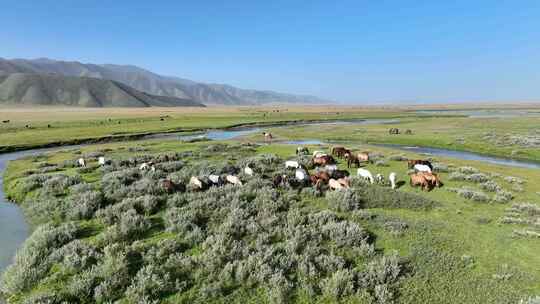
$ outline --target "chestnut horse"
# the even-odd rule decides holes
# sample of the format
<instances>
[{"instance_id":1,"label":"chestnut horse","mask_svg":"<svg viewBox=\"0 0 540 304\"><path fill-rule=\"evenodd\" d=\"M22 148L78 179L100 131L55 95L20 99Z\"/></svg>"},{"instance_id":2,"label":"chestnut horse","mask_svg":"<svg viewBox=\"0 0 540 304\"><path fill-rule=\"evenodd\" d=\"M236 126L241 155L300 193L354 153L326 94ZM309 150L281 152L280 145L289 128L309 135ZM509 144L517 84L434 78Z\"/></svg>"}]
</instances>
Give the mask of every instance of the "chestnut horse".
<instances>
[{"instance_id":1,"label":"chestnut horse","mask_svg":"<svg viewBox=\"0 0 540 304\"><path fill-rule=\"evenodd\" d=\"M335 164L335 161L333 157L329 155L324 155L322 156L313 158L312 161L315 166L323 166L328 165Z\"/></svg>"},{"instance_id":2,"label":"chestnut horse","mask_svg":"<svg viewBox=\"0 0 540 304\"><path fill-rule=\"evenodd\" d=\"M342 158L346 155L345 154L352 152L351 151L341 146L337 146L339 147L333 147L331 151L331 154L336 156L340 158Z\"/></svg>"},{"instance_id":3,"label":"chestnut horse","mask_svg":"<svg viewBox=\"0 0 540 304\"><path fill-rule=\"evenodd\" d=\"M412 187L421 186L421 189L424 190L429 191L431 190L430 185L430 184L426 178L422 173L416 173L414 174L410 174L410 184Z\"/></svg>"}]
</instances>

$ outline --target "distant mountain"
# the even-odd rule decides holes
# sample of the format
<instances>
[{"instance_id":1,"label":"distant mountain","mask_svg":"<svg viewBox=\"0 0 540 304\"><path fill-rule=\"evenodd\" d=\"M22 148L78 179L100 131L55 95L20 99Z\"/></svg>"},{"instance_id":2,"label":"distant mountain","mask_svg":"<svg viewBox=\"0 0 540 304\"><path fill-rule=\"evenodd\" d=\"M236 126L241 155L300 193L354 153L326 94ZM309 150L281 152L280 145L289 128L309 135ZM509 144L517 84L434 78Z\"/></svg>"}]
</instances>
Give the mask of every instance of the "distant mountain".
<instances>
[{"instance_id":1,"label":"distant mountain","mask_svg":"<svg viewBox=\"0 0 540 304\"><path fill-rule=\"evenodd\" d=\"M194 100L206 104L239 105L252 105L274 103L299 103L303 104L314 103L327 103L331 102L314 96L288 94L269 91L252 90L240 89L232 86L221 84L206 84L180 78L159 75L138 67L129 65L98 64L85 64L78 62L58 61L44 58L32 60L18 59L8 60L0 58L0 73L24 73L55 74L67 76L99 78L116 81L150 94Z\"/></svg>"},{"instance_id":2,"label":"distant mountain","mask_svg":"<svg viewBox=\"0 0 540 304\"><path fill-rule=\"evenodd\" d=\"M138 107L161 106L204 106L192 100L173 97L153 95L136 90L124 84L110 80L85 77L78 77L49 74L6 73L0 76L0 104L50 105L59 105L89 107ZM21 68L11 70L21 71Z\"/></svg>"}]
</instances>

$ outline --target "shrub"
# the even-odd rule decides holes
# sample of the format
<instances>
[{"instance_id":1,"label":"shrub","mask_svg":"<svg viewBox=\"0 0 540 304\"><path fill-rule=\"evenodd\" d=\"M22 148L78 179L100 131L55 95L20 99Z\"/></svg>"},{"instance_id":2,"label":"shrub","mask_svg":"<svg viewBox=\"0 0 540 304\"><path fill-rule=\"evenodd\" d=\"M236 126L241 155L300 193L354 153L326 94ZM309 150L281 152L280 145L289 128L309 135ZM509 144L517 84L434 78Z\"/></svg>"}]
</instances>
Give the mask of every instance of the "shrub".
<instances>
[{"instance_id":1,"label":"shrub","mask_svg":"<svg viewBox=\"0 0 540 304\"><path fill-rule=\"evenodd\" d=\"M518 177L511 176L507 176L503 178L506 182L514 184L514 183L519 184L524 184L525 182L526 181Z\"/></svg>"},{"instance_id":2,"label":"shrub","mask_svg":"<svg viewBox=\"0 0 540 304\"><path fill-rule=\"evenodd\" d=\"M369 185L362 182L354 182L353 190L357 195L360 201L360 206L364 208L398 208L421 209L427 209L432 208L435 204L435 202L423 196L387 188L376 185Z\"/></svg>"},{"instance_id":3,"label":"shrub","mask_svg":"<svg viewBox=\"0 0 540 304\"><path fill-rule=\"evenodd\" d=\"M130 286L126 291L126 297L129 302L134 303L143 301L148 302L159 299L162 294L168 292L173 291L174 287L174 282L169 274L161 269L158 265L151 264L143 267L138 271Z\"/></svg>"},{"instance_id":4,"label":"shrub","mask_svg":"<svg viewBox=\"0 0 540 304\"><path fill-rule=\"evenodd\" d=\"M351 211L360 208L359 200L355 193L349 190L343 190L341 191L326 191L326 199L329 204L331 209L342 212Z\"/></svg>"},{"instance_id":5,"label":"shrub","mask_svg":"<svg viewBox=\"0 0 540 304\"><path fill-rule=\"evenodd\" d=\"M489 181L489 177L486 175L482 173L476 173L469 175L466 179L469 181L476 183L481 183Z\"/></svg>"},{"instance_id":6,"label":"shrub","mask_svg":"<svg viewBox=\"0 0 540 304\"><path fill-rule=\"evenodd\" d=\"M406 161L409 159L403 155L391 155L387 158L392 161Z\"/></svg>"},{"instance_id":7,"label":"shrub","mask_svg":"<svg viewBox=\"0 0 540 304\"><path fill-rule=\"evenodd\" d=\"M82 181L81 177L77 175L75 176L68 176L61 174L52 175L47 178L43 184L43 191L48 194L57 195L64 194L69 187L76 184L80 183Z\"/></svg>"},{"instance_id":8,"label":"shrub","mask_svg":"<svg viewBox=\"0 0 540 304\"><path fill-rule=\"evenodd\" d=\"M96 248L79 240L75 240L54 251L51 256L51 260L53 261L62 263L67 270L73 272L79 272L88 268L96 264L101 257L101 255Z\"/></svg>"},{"instance_id":9,"label":"shrub","mask_svg":"<svg viewBox=\"0 0 540 304\"><path fill-rule=\"evenodd\" d=\"M455 172L451 172L448 177L450 179L448 180L457 181L463 181L467 179L467 175L457 171L453 171Z\"/></svg>"},{"instance_id":10,"label":"shrub","mask_svg":"<svg viewBox=\"0 0 540 304\"><path fill-rule=\"evenodd\" d=\"M449 168L446 164L438 162L436 162L432 164L434 173L435 172L449 172Z\"/></svg>"},{"instance_id":11,"label":"shrub","mask_svg":"<svg viewBox=\"0 0 540 304\"><path fill-rule=\"evenodd\" d=\"M461 167L457 168L458 172L465 174L474 174L479 173L479 170L473 167L467 166L463 167Z\"/></svg>"},{"instance_id":12,"label":"shrub","mask_svg":"<svg viewBox=\"0 0 540 304\"><path fill-rule=\"evenodd\" d=\"M479 185L481 189L491 192L496 192L501 190L500 186L495 182L490 180L485 182L484 182Z\"/></svg>"},{"instance_id":13,"label":"shrub","mask_svg":"<svg viewBox=\"0 0 540 304\"><path fill-rule=\"evenodd\" d=\"M344 270L339 270L334 273L329 277L321 280L320 285L323 295L329 298L337 301L343 297L349 296L355 293L355 274L351 271L346 269Z\"/></svg>"},{"instance_id":14,"label":"shrub","mask_svg":"<svg viewBox=\"0 0 540 304\"><path fill-rule=\"evenodd\" d=\"M46 276L51 265L49 256L53 251L74 239L79 231L78 227L72 223L68 223L58 226L51 224L40 225L25 242L23 246L17 253L14 259L14 263L7 268L4 273L2 279L1 290L6 293L12 294L28 290Z\"/></svg>"},{"instance_id":15,"label":"shrub","mask_svg":"<svg viewBox=\"0 0 540 304\"><path fill-rule=\"evenodd\" d=\"M97 210L103 206L103 196L101 192L97 191L86 191L88 192L77 193L71 196L68 201L69 207L67 216L71 219L76 220L84 219L88 219L92 218L94 214Z\"/></svg>"},{"instance_id":16,"label":"shrub","mask_svg":"<svg viewBox=\"0 0 540 304\"><path fill-rule=\"evenodd\" d=\"M499 203L507 203L513 199L513 195L511 192L503 190L498 190L494 196L493 195L492 201Z\"/></svg>"},{"instance_id":17,"label":"shrub","mask_svg":"<svg viewBox=\"0 0 540 304\"><path fill-rule=\"evenodd\" d=\"M457 194L462 197L476 202L485 202L489 201L489 197L484 193L480 191L476 191L465 187L458 190Z\"/></svg>"}]
</instances>

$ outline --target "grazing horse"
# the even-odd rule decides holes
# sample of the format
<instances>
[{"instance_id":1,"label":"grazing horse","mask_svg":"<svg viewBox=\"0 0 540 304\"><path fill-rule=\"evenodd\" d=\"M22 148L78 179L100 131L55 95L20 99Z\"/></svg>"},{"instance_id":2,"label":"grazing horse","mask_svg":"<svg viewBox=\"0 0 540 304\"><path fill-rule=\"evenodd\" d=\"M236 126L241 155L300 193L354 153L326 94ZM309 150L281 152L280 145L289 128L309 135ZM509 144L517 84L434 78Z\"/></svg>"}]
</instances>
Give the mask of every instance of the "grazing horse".
<instances>
[{"instance_id":1,"label":"grazing horse","mask_svg":"<svg viewBox=\"0 0 540 304\"><path fill-rule=\"evenodd\" d=\"M189 185L190 185L196 189L199 190L204 190L207 186L205 182L204 182L200 179L197 177L193 176L190 178Z\"/></svg>"},{"instance_id":2,"label":"grazing horse","mask_svg":"<svg viewBox=\"0 0 540 304\"><path fill-rule=\"evenodd\" d=\"M395 172L391 172L389 176L389 180L391 184L392 189L396 189L396 180L397 176Z\"/></svg>"},{"instance_id":3,"label":"grazing horse","mask_svg":"<svg viewBox=\"0 0 540 304\"><path fill-rule=\"evenodd\" d=\"M86 167L86 160L85 162L84 158L79 158L77 161L78 166L81 167Z\"/></svg>"},{"instance_id":4,"label":"grazing horse","mask_svg":"<svg viewBox=\"0 0 540 304\"><path fill-rule=\"evenodd\" d=\"M430 161L425 160L421 160L417 159L418 160L409 160L407 161L408 165L408 168L411 169L417 164L424 165L428 166L432 171L433 169L433 167Z\"/></svg>"},{"instance_id":5,"label":"grazing horse","mask_svg":"<svg viewBox=\"0 0 540 304\"><path fill-rule=\"evenodd\" d=\"M314 151L312 155L313 157L317 157L326 156L327 154L325 152L321 151Z\"/></svg>"},{"instance_id":6,"label":"grazing horse","mask_svg":"<svg viewBox=\"0 0 540 304\"><path fill-rule=\"evenodd\" d=\"M166 193L185 192L186 188L184 184L180 183L175 183L172 181L168 179L166 179L162 181L162 186Z\"/></svg>"},{"instance_id":7,"label":"grazing horse","mask_svg":"<svg viewBox=\"0 0 540 304\"><path fill-rule=\"evenodd\" d=\"M290 160L285 162L285 167L288 169L297 169L301 167L301 165L296 161L292 161Z\"/></svg>"},{"instance_id":8,"label":"grazing horse","mask_svg":"<svg viewBox=\"0 0 540 304\"><path fill-rule=\"evenodd\" d=\"M339 190L344 189L344 186L338 181L334 179L330 179L328 184L329 184L330 189L335 190Z\"/></svg>"},{"instance_id":9,"label":"grazing horse","mask_svg":"<svg viewBox=\"0 0 540 304\"><path fill-rule=\"evenodd\" d=\"M271 142L273 138L272 134L268 132L264 132L261 134L263 134L265 142L268 141L266 142Z\"/></svg>"},{"instance_id":10,"label":"grazing horse","mask_svg":"<svg viewBox=\"0 0 540 304\"><path fill-rule=\"evenodd\" d=\"M329 155L323 155L325 156L315 157L312 160L312 161L315 166L322 166L331 165L335 164L335 161L333 157Z\"/></svg>"},{"instance_id":11,"label":"grazing horse","mask_svg":"<svg viewBox=\"0 0 540 304\"><path fill-rule=\"evenodd\" d=\"M439 189L442 185L442 183L440 179L437 174L421 172L419 174L423 175L425 179L426 179L430 186L431 187L439 187Z\"/></svg>"},{"instance_id":12,"label":"grazing horse","mask_svg":"<svg viewBox=\"0 0 540 304\"><path fill-rule=\"evenodd\" d=\"M105 157L99 157L98 159L98 163L101 167L102 166L106 165L107 161L106 161Z\"/></svg>"},{"instance_id":13,"label":"grazing horse","mask_svg":"<svg viewBox=\"0 0 540 304\"><path fill-rule=\"evenodd\" d=\"M282 186L285 186L288 182L288 176L286 175L277 175L273 177L272 182L275 188Z\"/></svg>"},{"instance_id":14,"label":"grazing horse","mask_svg":"<svg viewBox=\"0 0 540 304\"><path fill-rule=\"evenodd\" d=\"M429 191L430 189L430 185L428 181L422 173L416 173L414 174L410 174L410 184L412 187L421 186L421 188L424 192L424 190Z\"/></svg>"},{"instance_id":15,"label":"grazing horse","mask_svg":"<svg viewBox=\"0 0 540 304\"><path fill-rule=\"evenodd\" d=\"M350 186L350 182L348 178L346 177L342 178L337 179L338 183L342 185L344 189L345 188L349 188Z\"/></svg>"},{"instance_id":16,"label":"grazing horse","mask_svg":"<svg viewBox=\"0 0 540 304\"><path fill-rule=\"evenodd\" d=\"M306 170L302 169L304 168L298 168L300 169L296 169L295 174L295 179L300 182L305 182L308 180L309 176L309 175Z\"/></svg>"},{"instance_id":17,"label":"grazing horse","mask_svg":"<svg viewBox=\"0 0 540 304\"><path fill-rule=\"evenodd\" d=\"M375 180L377 184L379 184L383 185L385 181L384 176L382 174L378 173L379 174L376 174Z\"/></svg>"},{"instance_id":18,"label":"grazing horse","mask_svg":"<svg viewBox=\"0 0 540 304\"><path fill-rule=\"evenodd\" d=\"M330 172L331 177L335 179L339 179L348 177L350 175L348 171L344 170L335 170Z\"/></svg>"},{"instance_id":19,"label":"grazing horse","mask_svg":"<svg viewBox=\"0 0 540 304\"><path fill-rule=\"evenodd\" d=\"M309 153L309 149L306 147L297 147L296 151L296 155L308 155Z\"/></svg>"},{"instance_id":20,"label":"grazing horse","mask_svg":"<svg viewBox=\"0 0 540 304\"><path fill-rule=\"evenodd\" d=\"M236 176L231 175L227 175L226 177L226 181L234 185L237 185L242 186L242 183L240 179Z\"/></svg>"},{"instance_id":21,"label":"grazing horse","mask_svg":"<svg viewBox=\"0 0 540 304\"><path fill-rule=\"evenodd\" d=\"M356 156L349 152L345 154L345 158L347 159L347 167L350 168L351 168L352 165L356 164L357 168L361 167L360 166L360 161Z\"/></svg>"},{"instance_id":22,"label":"grazing horse","mask_svg":"<svg viewBox=\"0 0 540 304\"><path fill-rule=\"evenodd\" d=\"M407 129L405 132L406 135L412 135L413 133L411 129Z\"/></svg>"},{"instance_id":23,"label":"grazing horse","mask_svg":"<svg viewBox=\"0 0 540 304\"><path fill-rule=\"evenodd\" d=\"M3 120L2 123L8 123L11 121L9 120Z\"/></svg>"},{"instance_id":24,"label":"grazing horse","mask_svg":"<svg viewBox=\"0 0 540 304\"><path fill-rule=\"evenodd\" d=\"M139 166L139 170L147 170L152 169L150 170L155 171L155 168L153 162L148 162L146 163L147 162L143 163Z\"/></svg>"},{"instance_id":25,"label":"grazing horse","mask_svg":"<svg viewBox=\"0 0 540 304\"><path fill-rule=\"evenodd\" d=\"M223 185L223 181L221 177L219 175L211 174L208 177L209 181L215 186L219 186Z\"/></svg>"},{"instance_id":26,"label":"grazing horse","mask_svg":"<svg viewBox=\"0 0 540 304\"><path fill-rule=\"evenodd\" d=\"M396 134L394 135L400 134L400 132L398 128L390 128L389 130L389 134L391 135Z\"/></svg>"},{"instance_id":27,"label":"grazing horse","mask_svg":"<svg viewBox=\"0 0 540 304\"><path fill-rule=\"evenodd\" d=\"M357 172L357 176L358 176L368 181L372 184L374 183L374 179L370 171L367 170L362 168L358 168Z\"/></svg>"},{"instance_id":28,"label":"grazing horse","mask_svg":"<svg viewBox=\"0 0 540 304\"><path fill-rule=\"evenodd\" d=\"M244 173L249 176L253 176L254 172L252 168L248 167L250 166L248 164L244 169Z\"/></svg>"},{"instance_id":29,"label":"grazing horse","mask_svg":"<svg viewBox=\"0 0 540 304\"><path fill-rule=\"evenodd\" d=\"M346 149L345 147L339 146L337 147L333 147L331 151L331 154L338 157L338 158L342 158L346 155L344 154L350 153L350 150Z\"/></svg>"},{"instance_id":30,"label":"grazing horse","mask_svg":"<svg viewBox=\"0 0 540 304\"><path fill-rule=\"evenodd\" d=\"M421 164L415 164L414 166L414 170L417 172L424 172L431 173L432 171L432 170L429 166Z\"/></svg>"}]
</instances>

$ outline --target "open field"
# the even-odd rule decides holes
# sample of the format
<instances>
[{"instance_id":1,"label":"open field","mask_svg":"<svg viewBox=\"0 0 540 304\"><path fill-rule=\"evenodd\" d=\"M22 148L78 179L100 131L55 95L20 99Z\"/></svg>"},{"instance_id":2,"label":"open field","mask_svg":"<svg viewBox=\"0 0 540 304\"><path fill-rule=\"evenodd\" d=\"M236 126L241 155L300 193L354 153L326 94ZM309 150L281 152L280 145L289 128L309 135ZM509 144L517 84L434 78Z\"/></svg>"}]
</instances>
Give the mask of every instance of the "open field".
<instances>
[{"instance_id":1,"label":"open field","mask_svg":"<svg viewBox=\"0 0 540 304\"><path fill-rule=\"evenodd\" d=\"M520 208L539 208L538 170L503 167L477 162L443 158L435 159L445 186L425 193L404 183L396 192L385 186L355 183L349 195L325 194L318 196L310 186L301 191L288 188L271 188L267 177L282 171L283 160L295 158L294 146L276 144L246 145L254 140L248 137L240 141L188 143L159 140L94 145L11 162L5 176L5 192L20 204L37 231L4 278L13 302L34 298L89 302L116 299L129 304L136 299L160 299L166 303L246 302L251 303L335 303L514 303L540 293L540 244L533 232L537 232L538 211L519 212ZM241 167L250 162L256 173L254 177L240 175L246 184L242 187L227 186L219 189L173 195L164 193L159 181L164 176L185 184L191 175L203 175L222 170L227 164ZM347 144L358 150L368 150L379 156L377 162L365 167L375 174L397 172L399 181L407 181L406 163L397 157L423 157L390 149L359 144ZM125 160L134 157L140 161L166 154L171 156L170 162L158 163L156 171L128 176L139 170ZM114 160L112 165L99 169L92 158L102 153ZM72 168L73 161L82 156L91 161L87 169ZM511 192L513 198L494 201L501 191ZM332 137L332 130L323 129L317 138ZM480 193L472 200L458 195L468 192ZM280 137L290 133L287 127L275 131ZM35 176L65 175L55 179L31 177ZM488 181L497 185L498 191L483 185ZM94 206L90 197L101 197ZM28 276L26 267L37 269ZM40 247L48 237L47 248ZM328 147L309 146L313 150ZM29 250L41 253L35 257Z\"/></svg>"}]
</instances>

